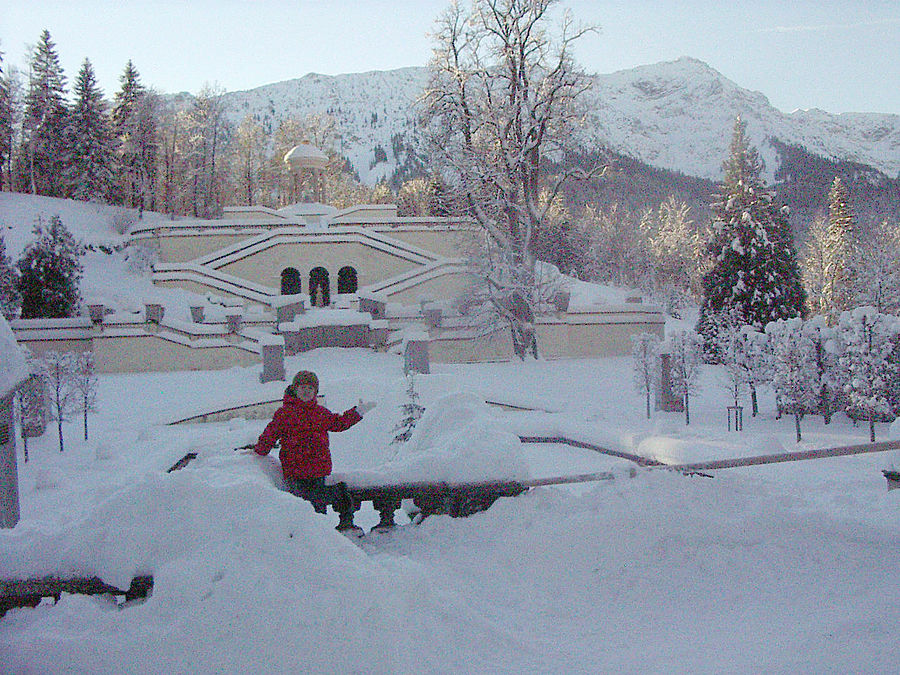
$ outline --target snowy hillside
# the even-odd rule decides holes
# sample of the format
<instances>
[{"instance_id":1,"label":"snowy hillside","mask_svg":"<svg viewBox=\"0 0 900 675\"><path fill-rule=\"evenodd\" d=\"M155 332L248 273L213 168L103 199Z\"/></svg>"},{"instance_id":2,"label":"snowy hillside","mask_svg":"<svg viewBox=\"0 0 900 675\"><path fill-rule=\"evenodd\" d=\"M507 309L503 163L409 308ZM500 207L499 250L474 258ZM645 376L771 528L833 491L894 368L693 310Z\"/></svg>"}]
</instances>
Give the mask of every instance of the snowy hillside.
<instances>
[{"instance_id":1,"label":"snowy hillside","mask_svg":"<svg viewBox=\"0 0 900 675\"><path fill-rule=\"evenodd\" d=\"M801 146L817 155L869 165L892 177L900 175L900 115L860 113L832 114L818 110L784 112L775 109L763 94L743 89L698 59L682 59L596 76L584 142L587 147L603 144L652 165L704 178L719 179L735 116L740 113L748 123L750 136L764 157L770 179L779 165L773 148L766 140L770 138ZM275 128L281 120L325 111L338 119L345 133L341 152L350 159L364 181L371 184L391 173L406 160L406 149L415 145L416 102L428 80L426 68L406 68L393 71L327 76L315 74L250 90L225 94L235 124L251 113L268 128ZM387 161L375 165L375 147L385 149Z\"/></svg>"}]
</instances>

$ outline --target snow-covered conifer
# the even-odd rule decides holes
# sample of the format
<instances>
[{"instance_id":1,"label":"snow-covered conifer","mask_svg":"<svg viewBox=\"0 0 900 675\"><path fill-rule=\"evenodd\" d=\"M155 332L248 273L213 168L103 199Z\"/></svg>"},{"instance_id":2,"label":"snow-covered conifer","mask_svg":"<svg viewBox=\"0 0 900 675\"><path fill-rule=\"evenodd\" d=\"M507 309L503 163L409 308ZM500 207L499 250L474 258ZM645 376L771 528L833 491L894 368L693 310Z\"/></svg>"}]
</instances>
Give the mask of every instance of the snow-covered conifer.
<instances>
[{"instance_id":1,"label":"snow-covered conifer","mask_svg":"<svg viewBox=\"0 0 900 675\"><path fill-rule=\"evenodd\" d=\"M703 277L703 300L698 328L709 343L716 329L711 319L716 313L735 307L745 323L761 330L770 321L803 315L805 308L805 293L802 286L792 236L785 209L777 206L774 201L774 192L766 187L762 178L763 165L758 153L746 137L744 124L739 117L735 124L729 157L724 164L725 178L716 202L710 205L714 214L709 251L712 257L712 267Z\"/></svg>"},{"instance_id":2,"label":"snow-covered conifer","mask_svg":"<svg viewBox=\"0 0 900 675\"><path fill-rule=\"evenodd\" d=\"M848 190L839 177L835 178L829 191L828 200L829 204L828 223L822 254L822 285L819 312L833 321L842 312L851 309L853 297L854 273L853 269L855 242L854 219Z\"/></svg>"},{"instance_id":3,"label":"snow-covered conifer","mask_svg":"<svg viewBox=\"0 0 900 675\"><path fill-rule=\"evenodd\" d=\"M3 52L0 50L0 190L7 186L4 181L5 169L12 152L14 129L14 102L10 77L4 74L3 61Z\"/></svg>"},{"instance_id":4,"label":"snow-covered conifer","mask_svg":"<svg viewBox=\"0 0 900 675\"><path fill-rule=\"evenodd\" d=\"M847 415L859 419L866 419L869 423L870 441L875 442L875 420L890 420L893 416L889 396L889 388L897 365L892 358L900 330L896 317L878 313L871 307L860 307L840 315L838 329L843 348L840 357L840 363L847 375L845 389L848 399Z\"/></svg>"},{"instance_id":5,"label":"snow-covered conifer","mask_svg":"<svg viewBox=\"0 0 900 675\"><path fill-rule=\"evenodd\" d=\"M794 415L797 443L801 441L801 419L817 405L819 393L819 381L815 356L815 347L809 336L803 329L803 319L793 318L768 323L765 330L769 340L772 362L772 385L777 397L779 413L786 412Z\"/></svg>"},{"instance_id":6,"label":"snow-covered conifer","mask_svg":"<svg viewBox=\"0 0 900 675\"><path fill-rule=\"evenodd\" d=\"M632 357L634 384L637 391L645 396L646 406L646 415L649 420L651 416L651 399L659 377L660 363L659 357L661 340L656 334L642 333L632 337Z\"/></svg>"},{"instance_id":7,"label":"snow-covered conifer","mask_svg":"<svg viewBox=\"0 0 900 675\"><path fill-rule=\"evenodd\" d=\"M703 258L703 242L699 229L690 217L690 206L671 197L660 205L657 211L647 212L641 222L641 229L645 234L653 258L654 280L652 295L661 304L666 312L677 317L679 309L700 295Z\"/></svg>"},{"instance_id":8,"label":"snow-covered conifer","mask_svg":"<svg viewBox=\"0 0 900 675\"><path fill-rule=\"evenodd\" d=\"M67 173L67 180L71 196L77 200L107 203L114 192L115 172L115 141L102 91L97 84L93 68L89 60L85 58L74 87L75 100L70 111L68 133L71 157Z\"/></svg>"},{"instance_id":9,"label":"snow-covered conifer","mask_svg":"<svg viewBox=\"0 0 900 675\"><path fill-rule=\"evenodd\" d=\"M10 319L15 317L18 312L21 302L21 298L18 288L18 274L6 252L5 242L2 235L0 235L0 311L6 319Z\"/></svg>"},{"instance_id":10,"label":"snow-covered conifer","mask_svg":"<svg viewBox=\"0 0 900 675\"><path fill-rule=\"evenodd\" d=\"M683 330L673 333L668 339L671 356L671 364L672 386L674 392L683 397L686 424L690 424L690 396L699 391L703 345L701 336L690 330Z\"/></svg>"},{"instance_id":11,"label":"snow-covered conifer","mask_svg":"<svg viewBox=\"0 0 900 675\"><path fill-rule=\"evenodd\" d=\"M854 290L853 288L854 304L858 306L874 306L877 311L885 313L896 314L900 313L900 228L896 225L884 220L857 236L857 245L852 265Z\"/></svg>"},{"instance_id":12,"label":"snow-covered conifer","mask_svg":"<svg viewBox=\"0 0 900 675\"><path fill-rule=\"evenodd\" d=\"M66 139L67 115L65 79L55 46L48 31L44 30L31 56L28 88L25 100L25 112L23 123L29 189L34 194L61 197L65 195L65 169L68 155Z\"/></svg>"},{"instance_id":13,"label":"snow-covered conifer","mask_svg":"<svg viewBox=\"0 0 900 675\"><path fill-rule=\"evenodd\" d=\"M17 265L19 273L18 288L22 299L21 318L37 318L41 317L56 318L72 316L77 312L80 302L79 284L83 270L80 260L83 250L63 224L58 215L54 215L46 225L39 219L34 230L36 238L25 250Z\"/></svg>"},{"instance_id":14,"label":"snow-covered conifer","mask_svg":"<svg viewBox=\"0 0 900 675\"><path fill-rule=\"evenodd\" d=\"M119 185L120 198L123 205L132 208L138 208L141 214L145 208L150 208L155 183L158 148L157 127L157 97L142 85L139 74L133 63L129 60L120 78L121 88L116 92L111 116L115 135L118 141L118 153L121 170ZM172 169L169 165L164 171Z\"/></svg>"}]
</instances>

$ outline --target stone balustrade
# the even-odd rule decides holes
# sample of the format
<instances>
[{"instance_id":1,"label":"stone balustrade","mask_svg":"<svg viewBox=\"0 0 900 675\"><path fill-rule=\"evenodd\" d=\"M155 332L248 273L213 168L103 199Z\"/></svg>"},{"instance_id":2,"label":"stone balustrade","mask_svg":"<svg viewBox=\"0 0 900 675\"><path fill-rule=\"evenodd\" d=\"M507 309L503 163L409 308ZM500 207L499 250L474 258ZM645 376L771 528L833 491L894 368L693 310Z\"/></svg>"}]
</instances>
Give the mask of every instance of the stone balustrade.
<instances>
[{"instance_id":1,"label":"stone balustrade","mask_svg":"<svg viewBox=\"0 0 900 675\"><path fill-rule=\"evenodd\" d=\"M344 483L341 497L335 500L333 506L339 516L338 531L359 529L354 523L354 517L362 502L372 502L374 509L380 515L380 521L373 529L380 531L388 530L396 525L394 515L404 499L411 499L423 518L432 515L448 515L452 517L465 517L487 509L499 498L516 496L529 490L527 485L514 481L487 481L478 483L456 484L442 482L426 483L428 482L372 486L356 486Z\"/></svg>"}]
</instances>

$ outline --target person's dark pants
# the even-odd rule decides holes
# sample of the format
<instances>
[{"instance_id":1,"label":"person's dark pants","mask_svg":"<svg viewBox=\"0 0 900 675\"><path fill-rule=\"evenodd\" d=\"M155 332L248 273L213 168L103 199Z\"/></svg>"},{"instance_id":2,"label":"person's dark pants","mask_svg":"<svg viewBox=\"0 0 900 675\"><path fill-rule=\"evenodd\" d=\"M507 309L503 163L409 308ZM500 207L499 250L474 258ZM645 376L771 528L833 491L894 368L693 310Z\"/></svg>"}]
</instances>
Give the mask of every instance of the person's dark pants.
<instances>
[{"instance_id":1,"label":"person's dark pants","mask_svg":"<svg viewBox=\"0 0 900 675\"><path fill-rule=\"evenodd\" d=\"M325 477L306 479L284 476L285 489L292 494L308 501L313 505L315 512L326 514L328 505L334 505L340 500L346 498L346 491L344 483L329 485L325 484Z\"/></svg>"}]
</instances>

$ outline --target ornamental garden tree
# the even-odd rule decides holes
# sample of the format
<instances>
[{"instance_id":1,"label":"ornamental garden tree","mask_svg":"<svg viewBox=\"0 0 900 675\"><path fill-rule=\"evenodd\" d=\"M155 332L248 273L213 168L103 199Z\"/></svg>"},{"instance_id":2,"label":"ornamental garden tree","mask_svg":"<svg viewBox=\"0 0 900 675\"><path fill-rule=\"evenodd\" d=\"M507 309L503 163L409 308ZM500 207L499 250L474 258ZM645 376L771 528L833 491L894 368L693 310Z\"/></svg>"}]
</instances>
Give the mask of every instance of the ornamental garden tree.
<instances>
[{"instance_id":1,"label":"ornamental garden tree","mask_svg":"<svg viewBox=\"0 0 900 675\"><path fill-rule=\"evenodd\" d=\"M875 443L875 421L893 419L893 413L890 403L890 388L897 365L893 358L900 330L896 317L878 313L871 307L859 307L850 312L841 313L838 329L843 348L840 358L840 363L846 374L844 388L848 398L847 411L851 417L868 420L871 441Z\"/></svg>"}]
</instances>

